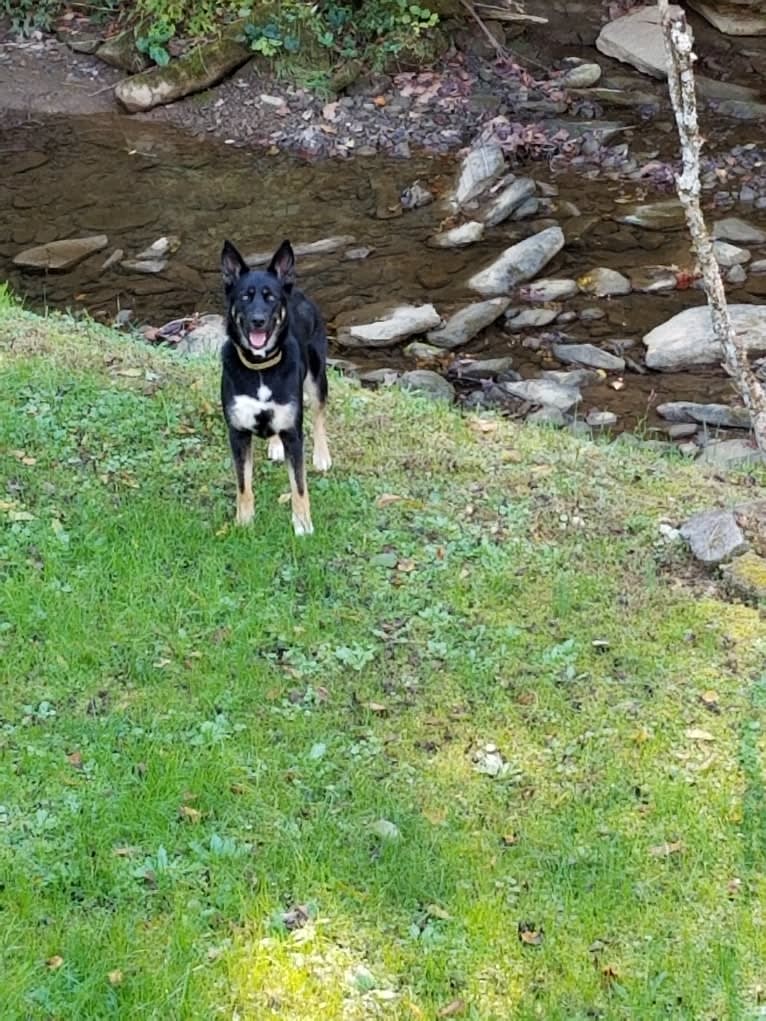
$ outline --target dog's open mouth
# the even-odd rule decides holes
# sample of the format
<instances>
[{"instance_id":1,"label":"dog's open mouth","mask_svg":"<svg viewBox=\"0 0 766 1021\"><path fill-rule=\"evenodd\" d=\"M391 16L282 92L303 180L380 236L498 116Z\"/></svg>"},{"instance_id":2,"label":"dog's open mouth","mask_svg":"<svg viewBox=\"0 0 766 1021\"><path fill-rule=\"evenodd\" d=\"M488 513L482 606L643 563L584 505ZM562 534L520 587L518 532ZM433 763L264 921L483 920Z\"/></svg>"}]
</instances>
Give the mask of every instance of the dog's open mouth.
<instances>
[{"instance_id":1,"label":"dog's open mouth","mask_svg":"<svg viewBox=\"0 0 766 1021\"><path fill-rule=\"evenodd\" d=\"M267 342L269 334L263 330L250 330L248 336L249 344L252 350L257 351L262 350L265 346Z\"/></svg>"}]
</instances>

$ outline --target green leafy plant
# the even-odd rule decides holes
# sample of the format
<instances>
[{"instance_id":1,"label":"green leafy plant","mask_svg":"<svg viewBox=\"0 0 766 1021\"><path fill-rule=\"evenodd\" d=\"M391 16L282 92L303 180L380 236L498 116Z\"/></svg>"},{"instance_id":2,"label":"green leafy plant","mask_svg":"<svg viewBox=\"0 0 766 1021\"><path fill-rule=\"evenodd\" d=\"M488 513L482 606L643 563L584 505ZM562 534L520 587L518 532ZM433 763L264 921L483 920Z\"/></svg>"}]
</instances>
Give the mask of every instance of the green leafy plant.
<instances>
[{"instance_id":1,"label":"green leafy plant","mask_svg":"<svg viewBox=\"0 0 766 1021\"><path fill-rule=\"evenodd\" d=\"M12 31L27 36L37 29L48 29L51 25L54 18L62 6L59 0L0 0L0 15L10 18Z\"/></svg>"},{"instance_id":2,"label":"green leafy plant","mask_svg":"<svg viewBox=\"0 0 766 1021\"><path fill-rule=\"evenodd\" d=\"M145 54L156 64L160 66L166 66L171 58L167 45L175 35L176 29L175 24L164 19L151 22L145 34L138 35L136 39L136 47L140 52Z\"/></svg>"}]
</instances>

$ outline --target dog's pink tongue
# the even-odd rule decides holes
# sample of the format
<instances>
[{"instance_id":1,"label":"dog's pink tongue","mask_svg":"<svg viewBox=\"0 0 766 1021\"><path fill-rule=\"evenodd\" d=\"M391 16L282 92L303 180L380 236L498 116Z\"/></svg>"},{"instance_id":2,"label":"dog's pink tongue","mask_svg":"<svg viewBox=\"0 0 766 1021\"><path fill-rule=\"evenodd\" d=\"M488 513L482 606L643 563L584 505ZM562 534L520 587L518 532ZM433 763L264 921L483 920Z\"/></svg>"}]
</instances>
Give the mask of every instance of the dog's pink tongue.
<instances>
[{"instance_id":1,"label":"dog's pink tongue","mask_svg":"<svg viewBox=\"0 0 766 1021\"><path fill-rule=\"evenodd\" d=\"M250 331L249 336L250 345L255 349L261 348L266 344L267 334L265 331Z\"/></svg>"}]
</instances>

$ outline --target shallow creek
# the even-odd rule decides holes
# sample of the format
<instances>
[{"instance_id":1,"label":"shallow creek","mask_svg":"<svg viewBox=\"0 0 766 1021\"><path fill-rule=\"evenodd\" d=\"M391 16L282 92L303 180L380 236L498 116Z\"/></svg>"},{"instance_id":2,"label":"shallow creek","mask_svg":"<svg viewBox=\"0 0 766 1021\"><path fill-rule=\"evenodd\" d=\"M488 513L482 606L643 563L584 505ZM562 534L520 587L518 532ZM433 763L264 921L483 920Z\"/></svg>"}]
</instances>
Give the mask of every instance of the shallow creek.
<instances>
[{"instance_id":1,"label":"shallow creek","mask_svg":"<svg viewBox=\"0 0 766 1021\"><path fill-rule=\"evenodd\" d=\"M658 232L620 225L612 218L622 203L648 197L635 183L583 178L570 172L554 175L540 162L518 170L556 188L543 222L507 222L489 230L481 242L459 250L434 250L425 244L446 217L440 201L398 215L398 193L418 179L437 195L445 193L455 173L454 163L441 159L388 160L375 158L309 164L281 155L260 155L212 141L200 142L166 125L139 123L126 118L61 118L35 121L0 132L0 155L4 169L0 205L0 276L33 307L84 309L110 323L120 310L132 309L135 323L159 324L195 312L221 311L218 257L223 238L230 237L247 253L272 249L285 236L296 242L310 242L336 235L353 235L355 247L370 248L367 258L344 260L343 251L299 260L299 282L319 302L330 325L337 314L360 305L394 298L416 303L431 301L444 317L479 297L466 289L466 279L506 247L553 221L562 223L568 245L544 271L544 276L573 277L601 265L624 271L647 265L689 266L688 244L682 231ZM598 308L604 316L545 328L613 349L616 341L637 364L643 360L642 335L683 308L703 302L701 292L691 289L599 299L582 295L563 303L567 312ZM595 407L617 413L620 429L657 423L652 406L667 400L730 401L732 388L720 371L643 375L629 370L619 391L606 381L584 389L582 411ZM38 243L93 234L107 234L109 246L65 273L20 272L11 262L17 253ZM485 358L509 355L525 378L557 366L544 344L536 349L530 340L541 328L510 335L500 321L457 353ZM133 273L118 265L103 271L105 259L118 247L130 259L163 235L179 235L180 245L161 274ZM365 368L415 366L398 348L368 352L338 352ZM738 301L760 301L750 282L731 296ZM766 226L764 210L744 213L748 221Z\"/></svg>"}]
</instances>

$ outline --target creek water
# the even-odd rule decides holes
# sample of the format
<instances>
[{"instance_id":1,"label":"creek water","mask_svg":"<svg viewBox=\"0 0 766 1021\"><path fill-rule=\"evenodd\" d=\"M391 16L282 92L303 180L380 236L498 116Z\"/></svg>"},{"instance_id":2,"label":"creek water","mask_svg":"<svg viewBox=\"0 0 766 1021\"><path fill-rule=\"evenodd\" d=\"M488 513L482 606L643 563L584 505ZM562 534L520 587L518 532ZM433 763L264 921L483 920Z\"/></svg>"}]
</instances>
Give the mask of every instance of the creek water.
<instances>
[{"instance_id":1,"label":"creek water","mask_svg":"<svg viewBox=\"0 0 766 1021\"><path fill-rule=\"evenodd\" d=\"M466 288L467 278L509 245L541 228L538 221L504 223L488 231L481 242L459 250L432 249L425 242L446 220L440 201L399 215L398 193L418 179L438 196L447 190L456 170L453 162L443 159L387 160L381 157L317 163L302 162L283 155L271 156L193 138L167 125L140 123L124 117L59 118L29 122L0 132L4 182L0 196L0 274L31 307L82 310L109 323L121 309L132 309L135 322L157 324L192 313L222 310L218 258L223 238L231 238L244 253L271 250L285 237L300 243L346 234L371 251L365 259L346 260L340 252L298 260L299 284L318 301L330 326L338 313L377 301L432 302L445 317L477 297ZM570 173L552 174L543 163L518 169L558 190L545 219L562 223L568 245L544 271L545 276L572 277L601 265L623 270L658 264L688 267L691 261L684 231L652 231L620 225L612 218L624 202L648 197L638 184ZM681 309L705 301L700 291L692 289L598 299L583 295L564 303L567 311L598 307L603 316L545 328L565 331L567 339L623 348L631 359L642 362L642 335ZM592 406L616 412L622 429L655 420L653 406L667 400L730 401L734 392L722 372L714 370L664 374L627 372L622 390L614 390L608 380L584 390L583 412ZM107 234L109 246L65 273L34 273L14 267L13 257L32 245L93 234ZM509 335L500 324L488 329L458 353L484 357L513 356L515 367L526 377L555 366L544 344L536 350L528 338L541 330ZM181 244L160 274L131 273L119 265L101 269L109 254L119 247L131 259L160 236L178 235ZM364 368L415 366L397 349L344 352ZM760 300L734 291L733 300ZM747 217L753 222L766 219L760 211Z\"/></svg>"}]
</instances>

